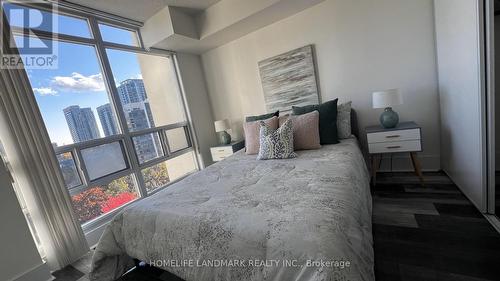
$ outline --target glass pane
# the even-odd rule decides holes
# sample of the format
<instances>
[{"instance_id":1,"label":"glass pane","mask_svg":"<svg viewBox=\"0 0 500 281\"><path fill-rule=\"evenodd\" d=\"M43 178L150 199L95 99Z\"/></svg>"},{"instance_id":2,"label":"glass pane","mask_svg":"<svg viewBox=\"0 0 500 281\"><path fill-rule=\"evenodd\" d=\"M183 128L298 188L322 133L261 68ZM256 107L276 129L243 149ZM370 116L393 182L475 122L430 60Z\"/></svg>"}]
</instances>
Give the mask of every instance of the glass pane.
<instances>
[{"instance_id":1,"label":"glass pane","mask_svg":"<svg viewBox=\"0 0 500 281\"><path fill-rule=\"evenodd\" d=\"M87 20L80 18L65 15L61 14L57 14L30 7L25 7L10 3L6 3L2 1L6 17L10 25L13 26L23 28L27 28L49 32L69 35L88 38L92 37Z\"/></svg>"},{"instance_id":2,"label":"glass pane","mask_svg":"<svg viewBox=\"0 0 500 281\"><path fill-rule=\"evenodd\" d=\"M93 186L77 194L71 196L74 210L76 216L81 223L84 223L96 218L138 198L139 196L137 190L135 179L132 175L129 175L112 181L106 185Z\"/></svg>"},{"instance_id":3,"label":"glass pane","mask_svg":"<svg viewBox=\"0 0 500 281\"><path fill-rule=\"evenodd\" d=\"M185 129L183 126L182 128L178 128L170 130L167 130L166 133L170 151L173 152L189 147L189 144L185 133Z\"/></svg>"},{"instance_id":4,"label":"glass pane","mask_svg":"<svg viewBox=\"0 0 500 281\"><path fill-rule=\"evenodd\" d=\"M189 173L198 169L193 152L189 152L166 161L168 174L171 181L175 180Z\"/></svg>"},{"instance_id":5,"label":"glass pane","mask_svg":"<svg viewBox=\"0 0 500 281\"><path fill-rule=\"evenodd\" d=\"M134 145L140 164L156 158L160 157L164 155L160 142L159 138L158 133L154 132L156 133L151 133L134 137L132 138Z\"/></svg>"},{"instance_id":6,"label":"glass pane","mask_svg":"<svg viewBox=\"0 0 500 281\"><path fill-rule=\"evenodd\" d=\"M72 152L65 152L67 153L58 154L57 157L59 164L61 170L64 178L65 183L67 188L72 188L81 185L82 183L81 179L77 170L77 169Z\"/></svg>"},{"instance_id":7,"label":"glass pane","mask_svg":"<svg viewBox=\"0 0 500 281\"><path fill-rule=\"evenodd\" d=\"M120 142L112 142L114 143L105 144L81 150L82 158L85 164L90 180L94 180L110 174L124 170L128 168L128 166L124 157L123 152L122 146Z\"/></svg>"},{"instance_id":8,"label":"glass pane","mask_svg":"<svg viewBox=\"0 0 500 281\"><path fill-rule=\"evenodd\" d=\"M182 99L172 59L168 57L140 54L118 50L108 49L107 52L114 77L116 81L118 92L128 126L131 131L135 131L143 129L186 121Z\"/></svg>"},{"instance_id":9,"label":"glass pane","mask_svg":"<svg viewBox=\"0 0 500 281\"><path fill-rule=\"evenodd\" d=\"M58 146L71 144L99 138L105 136L117 134L119 129L113 107L109 105L110 99L105 86L104 80L94 47L64 42L54 41L58 48L58 69L28 69L27 73L37 102L53 145ZM22 40L22 36L15 39Z\"/></svg>"},{"instance_id":10,"label":"glass pane","mask_svg":"<svg viewBox=\"0 0 500 281\"><path fill-rule=\"evenodd\" d=\"M104 24L99 23L99 28L103 41L120 44L134 46L139 46L137 34L136 32L125 29L119 28Z\"/></svg>"},{"instance_id":11,"label":"glass pane","mask_svg":"<svg viewBox=\"0 0 500 281\"><path fill-rule=\"evenodd\" d=\"M149 193L159 188L163 187L170 182L167 166L166 162L163 162L147 168L142 170L142 174L144 179L146 189L148 193Z\"/></svg>"}]
</instances>

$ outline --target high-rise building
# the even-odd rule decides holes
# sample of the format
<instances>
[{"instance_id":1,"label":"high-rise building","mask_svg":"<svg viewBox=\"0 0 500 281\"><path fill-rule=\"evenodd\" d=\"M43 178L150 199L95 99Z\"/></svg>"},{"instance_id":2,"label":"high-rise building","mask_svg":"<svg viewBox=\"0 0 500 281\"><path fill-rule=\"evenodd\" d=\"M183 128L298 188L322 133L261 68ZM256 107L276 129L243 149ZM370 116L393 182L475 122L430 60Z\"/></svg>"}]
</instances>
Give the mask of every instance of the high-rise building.
<instances>
[{"instance_id":1,"label":"high-rise building","mask_svg":"<svg viewBox=\"0 0 500 281\"><path fill-rule=\"evenodd\" d=\"M149 128L154 127L154 122L152 118L151 108L150 110L149 102L145 101L141 102L131 103L123 105L123 108L128 126L131 131L135 131Z\"/></svg>"},{"instance_id":2,"label":"high-rise building","mask_svg":"<svg viewBox=\"0 0 500 281\"><path fill-rule=\"evenodd\" d=\"M100 134L99 132L94 114L91 108L81 108L78 106L74 105L63 109L67 124L74 142L80 142L100 138Z\"/></svg>"},{"instance_id":3,"label":"high-rise building","mask_svg":"<svg viewBox=\"0 0 500 281\"><path fill-rule=\"evenodd\" d=\"M128 126L131 131L136 131L146 129L154 126L151 110L148 101L144 101L142 102L130 103L123 106L123 108ZM156 135L150 134L134 137L134 143L138 158L141 163L157 157L159 149L161 149L159 138Z\"/></svg>"},{"instance_id":4,"label":"high-rise building","mask_svg":"<svg viewBox=\"0 0 500 281\"><path fill-rule=\"evenodd\" d=\"M142 79L128 79L120 83L120 84L117 88L119 96L123 109L129 130L132 131L136 131L150 128L155 126L150 106L147 97L143 81ZM148 134L134 137L134 144L139 160L141 163L157 157L161 148L160 141L157 135L153 134Z\"/></svg>"},{"instance_id":5,"label":"high-rise building","mask_svg":"<svg viewBox=\"0 0 500 281\"><path fill-rule=\"evenodd\" d=\"M113 135L118 134L118 128L115 119L114 113L110 104L108 103L101 106L97 107L97 111L103 131L105 136L109 136Z\"/></svg>"},{"instance_id":6,"label":"high-rise building","mask_svg":"<svg viewBox=\"0 0 500 281\"><path fill-rule=\"evenodd\" d=\"M144 84L142 79L128 79L122 82L121 82L117 89L122 105L133 103L142 102L146 100L147 98L145 89Z\"/></svg>"}]
</instances>

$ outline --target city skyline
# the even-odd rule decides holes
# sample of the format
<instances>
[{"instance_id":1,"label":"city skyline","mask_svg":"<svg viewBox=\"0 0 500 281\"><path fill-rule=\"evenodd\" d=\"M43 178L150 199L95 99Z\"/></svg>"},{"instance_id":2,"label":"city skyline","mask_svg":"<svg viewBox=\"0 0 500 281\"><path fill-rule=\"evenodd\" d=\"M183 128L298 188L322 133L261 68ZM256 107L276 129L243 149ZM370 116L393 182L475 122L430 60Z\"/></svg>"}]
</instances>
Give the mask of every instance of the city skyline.
<instances>
[{"instance_id":1,"label":"city skyline","mask_svg":"<svg viewBox=\"0 0 500 281\"><path fill-rule=\"evenodd\" d=\"M153 118L142 79L126 79L117 86L117 90L123 110L129 131L136 131L154 127L154 123ZM71 105L63 110L68 128L75 143L95 139L101 137L93 111L90 107L82 108L77 105ZM142 163L159 156L161 152L161 145L158 135L146 134L133 137L133 141L139 161ZM100 122L100 127L105 137L119 133L119 127L116 122L116 117L110 102L96 107L97 114Z\"/></svg>"},{"instance_id":2,"label":"city skyline","mask_svg":"<svg viewBox=\"0 0 500 281\"><path fill-rule=\"evenodd\" d=\"M95 106L95 111L99 119L99 124L96 120L93 107L81 107L78 105L71 105L63 109L63 113L72 139L74 143L80 142L103 137L111 136L119 133L119 128L114 110L110 102L104 104ZM139 78L129 78L124 80L117 85L117 92L124 111L128 127L131 131L135 131L149 128L154 126L153 116L150 108L145 89L143 79ZM56 141L51 142L56 146L67 145L64 143L61 144Z\"/></svg>"},{"instance_id":3,"label":"city skyline","mask_svg":"<svg viewBox=\"0 0 500 281\"><path fill-rule=\"evenodd\" d=\"M54 41L58 46L58 69L27 69L27 73L31 83L33 91L46 127L50 137L51 143L55 143L59 146L69 145L74 143L65 119L62 113L64 109L72 105L77 105L83 108L91 108L97 119L98 113L95 108L107 104L111 101L105 82L105 78L101 71L101 66L97 58L95 50L92 46L75 44L61 41ZM114 80L117 88L122 80L142 78L141 69L136 55L132 53L112 50L108 50L108 56L111 61ZM101 136L106 135L99 120L97 126Z\"/></svg>"}]
</instances>

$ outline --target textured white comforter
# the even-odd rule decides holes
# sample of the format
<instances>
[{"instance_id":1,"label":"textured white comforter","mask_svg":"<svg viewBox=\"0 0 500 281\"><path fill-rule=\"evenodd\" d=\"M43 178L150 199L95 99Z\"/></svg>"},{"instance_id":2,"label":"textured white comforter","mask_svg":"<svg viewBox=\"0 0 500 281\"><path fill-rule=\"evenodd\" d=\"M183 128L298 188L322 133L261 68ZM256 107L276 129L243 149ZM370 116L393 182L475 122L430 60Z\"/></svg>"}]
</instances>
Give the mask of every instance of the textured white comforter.
<instances>
[{"instance_id":1,"label":"textured white comforter","mask_svg":"<svg viewBox=\"0 0 500 281\"><path fill-rule=\"evenodd\" d=\"M114 218L103 233L93 257L90 280L114 280L134 265L131 256L160 267L188 281L209 280L315 280L374 280L371 213L372 207L367 169L356 139L347 139L336 145L327 145L318 150L298 151L298 158L283 160L255 160L255 155L249 156L240 152L181 181L150 197L128 206Z\"/></svg>"}]
</instances>

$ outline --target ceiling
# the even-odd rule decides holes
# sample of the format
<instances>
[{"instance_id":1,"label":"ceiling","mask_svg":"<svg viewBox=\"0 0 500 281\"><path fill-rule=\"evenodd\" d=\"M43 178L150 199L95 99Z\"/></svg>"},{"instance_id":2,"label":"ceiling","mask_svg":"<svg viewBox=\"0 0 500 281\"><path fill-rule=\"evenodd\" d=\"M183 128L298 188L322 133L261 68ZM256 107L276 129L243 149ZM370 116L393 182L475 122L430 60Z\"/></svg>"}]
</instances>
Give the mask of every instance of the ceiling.
<instances>
[{"instance_id":1,"label":"ceiling","mask_svg":"<svg viewBox=\"0 0 500 281\"><path fill-rule=\"evenodd\" d=\"M138 21L143 22L152 16L165 6L171 6L180 7L191 13L195 13L203 10L220 1L220 0L139 0L67 0L65 1L70 2L98 10L106 12L126 18Z\"/></svg>"}]
</instances>

